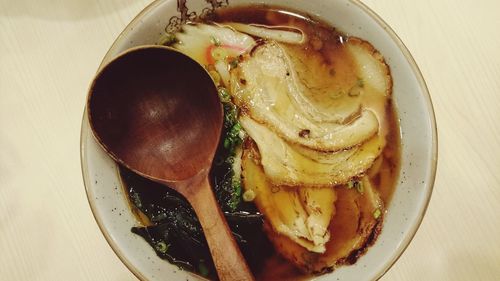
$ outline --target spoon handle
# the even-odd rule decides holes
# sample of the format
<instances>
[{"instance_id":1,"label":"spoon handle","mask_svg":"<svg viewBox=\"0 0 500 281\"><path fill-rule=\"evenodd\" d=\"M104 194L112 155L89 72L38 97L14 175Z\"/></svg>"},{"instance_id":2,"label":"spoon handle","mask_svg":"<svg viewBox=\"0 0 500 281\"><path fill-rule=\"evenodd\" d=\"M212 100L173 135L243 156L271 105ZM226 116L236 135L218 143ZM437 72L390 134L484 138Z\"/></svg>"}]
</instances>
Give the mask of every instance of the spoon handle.
<instances>
[{"instance_id":1,"label":"spoon handle","mask_svg":"<svg viewBox=\"0 0 500 281\"><path fill-rule=\"evenodd\" d=\"M215 265L218 273L220 281L246 281L254 280L253 276L248 267L245 260L242 255L237 244L219 207L207 177L204 178L197 189L196 187L197 192L190 193L188 200L191 204L197 215L204 232Z\"/></svg>"}]
</instances>

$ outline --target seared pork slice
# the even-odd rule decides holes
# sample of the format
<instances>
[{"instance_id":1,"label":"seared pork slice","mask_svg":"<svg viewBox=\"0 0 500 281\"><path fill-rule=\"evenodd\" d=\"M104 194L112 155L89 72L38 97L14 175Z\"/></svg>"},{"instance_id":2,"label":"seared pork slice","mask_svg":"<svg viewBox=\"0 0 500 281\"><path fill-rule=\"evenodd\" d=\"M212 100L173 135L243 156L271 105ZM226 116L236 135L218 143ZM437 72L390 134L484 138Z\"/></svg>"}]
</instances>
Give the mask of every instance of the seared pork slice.
<instances>
[{"instance_id":1,"label":"seared pork slice","mask_svg":"<svg viewBox=\"0 0 500 281\"><path fill-rule=\"evenodd\" d=\"M361 145L354 147L349 150L332 153L323 153L313 150L290 145L284 140L266 126L255 121L251 118L244 115L240 117L240 122L242 126L248 134L255 142L259 150L261 159L261 163L266 175L272 183L277 185L298 186L332 186L346 183L353 177L362 174L372 165L374 160L379 156L382 150L381 143L381 139L376 135Z\"/></svg>"},{"instance_id":2,"label":"seared pork slice","mask_svg":"<svg viewBox=\"0 0 500 281\"><path fill-rule=\"evenodd\" d=\"M236 69L231 71L231 92L234 102L255 120L267 126L289 142L297 144L321 151L337 151L349 148L364 142L376 134L379 128L379 124L375 113L361 106L364 94L358 93L354 95L344 94L331 98L339 101L329 108L321 108L311 100L313 95L305 84L306 79L300 79L285 51L278 43L270 42L258 46L248 55L244 56L243 60ZM314 75L312 70L309 75Z\"/></svg>"},{"instance_id":3,"label":"seared pork slice","mask_svg":"<svg viewBox=\"0 0 500 281\"><path fill-rule=\"evenodd\" d=\"M335 213L329 225L330 239L325 246L325 252L320 254L312 252L300 246L288 237L279 233L275 232L267 220L264 228L268 236L274 245L277 252L292 263L302 271L310 273L319 273L331 270L340 265L354 263L376 237L380 231L382 219L382 202L378 195L369 182L365 176L362 181L364 188L363 194L355 189L348 189L345 187L336 188L337 199L335 203Z\"/></svg>"},{"instance_id":4,"label":"seared pork slice","mask_svg":"<svg viewBox=\"0 0 500 281\"><path fill-rule=\"evenodd\" d=\"M334 204L336 197L334 188L329 186L320 188L312 187L294 187L275 185L270 182L266 177L262 168L259 163L260 156L251 140L247 140L244 146L244 150L242 158L242 171L243 185L246 191L251 191L256 195L254 201L261 213L263 213L272 231L286 237L298 246L309 252L323 253L325 250L325 244L330 238L328 227L332 216L334 212Z\"/></svg>"}]
</instances>

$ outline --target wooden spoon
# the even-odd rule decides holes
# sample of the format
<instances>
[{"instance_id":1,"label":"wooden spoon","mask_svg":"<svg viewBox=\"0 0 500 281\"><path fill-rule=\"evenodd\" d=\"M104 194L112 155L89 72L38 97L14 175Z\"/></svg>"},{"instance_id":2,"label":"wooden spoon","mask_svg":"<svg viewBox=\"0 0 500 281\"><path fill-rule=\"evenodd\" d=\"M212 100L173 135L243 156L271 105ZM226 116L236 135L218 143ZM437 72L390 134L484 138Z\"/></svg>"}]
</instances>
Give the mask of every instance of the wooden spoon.
<instances>
[{"instance_id":1,"label":"wooden spoon","mask_svg":"<svg viewBox=\"0 0 500 281\"><path fill-rule=\"evenodd\" d=\"M184 196L192 206L198 217L208 243L220 280L253 280L252 274L243 258L213 194L208 178L211 166L219 141L223 120L223 112L215 84L202 66L187 56L171 48L160 46L145 46L130 50L114 59L99 72L94 80L89 92L87 106L90 124L97 140L112 158L136 173L172 188Z\"/></svg>"}]
</instances>

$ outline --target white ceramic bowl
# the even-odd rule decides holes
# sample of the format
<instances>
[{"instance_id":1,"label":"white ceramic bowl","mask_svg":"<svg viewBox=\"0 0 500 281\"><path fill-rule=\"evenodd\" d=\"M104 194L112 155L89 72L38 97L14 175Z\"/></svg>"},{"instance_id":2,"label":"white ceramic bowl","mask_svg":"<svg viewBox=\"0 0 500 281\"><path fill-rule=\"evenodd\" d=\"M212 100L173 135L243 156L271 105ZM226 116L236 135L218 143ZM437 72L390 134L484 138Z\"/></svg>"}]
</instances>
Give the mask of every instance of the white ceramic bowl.
<instances>
[{"instance_id":1,"label":"white ceramic bowl","mask_svg":"<svg viewBox=\"0 0 500 281\"><path fill-rule=\"evenodd\" d=\"M429 95L422 76L409 52L393 31L373 12L357 0L285 0L265 1L231 0L203 1L199 0L186 0L189 12L204 13L216 3L233 6L262 3L289 7L321 19L349 35L353 35L368 40L382 53L391 69L394 84L393 93L394 102L400 118L402 142L402 163L399 183L389 206L382 232L373 246L353 266L343 266L332 273L321 276L315 280L371 280L380 278L400 256L413 238L422 220L431 195L435 176L437 157L437 137L435 119ZM130 229L138 223L129 208L126 196L122 189L117 167L94 140L85 112L82 124L81 137L81 157L83 176L89 202L97 222L107 241L126 266L141 280L200 280L197 276L181 270L156 256L152 248L140 237L131 233ZM185 1L167 0L157 0L144 9L125 29L116 40L104 58L101 66L123 51L135 46L155 43L169 23L175 23L178 16L177 4Z\"/></svg>"}]
</instances>

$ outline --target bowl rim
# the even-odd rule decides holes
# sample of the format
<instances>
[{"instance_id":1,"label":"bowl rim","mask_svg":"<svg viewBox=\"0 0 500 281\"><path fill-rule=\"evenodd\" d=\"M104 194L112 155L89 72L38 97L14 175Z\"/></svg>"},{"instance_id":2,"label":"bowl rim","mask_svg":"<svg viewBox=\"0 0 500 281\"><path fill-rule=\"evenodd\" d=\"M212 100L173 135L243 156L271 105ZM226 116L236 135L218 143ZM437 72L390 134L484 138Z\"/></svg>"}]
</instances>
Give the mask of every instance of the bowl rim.
<instances>
[{"instance_id":1,"label":"bowl rim","mask_svg":"<svg viewBox=\"0 0 500 281\"><path fill-rule=\"evenodd\" d=\"M414 75L418 83L422 90L422 94L425 101L425 106L429 113L430 124L431 128L431 161L430 173L425 183L427 192L424 196L424 206L419 210L416 220L409 230L409 235L404 238L383 268L374 276L374 280L380 279L399 259L408 247L415 236L422 222L429 205L435 182L438 159L438 139L436 118L432 101L427 85L419 68L415 60L406 46L401 39L396 33L381 17L365 4L359 0L347 0L356 6L373 19L380 27L384 29L398 47L409 64ZM87 159L85 155L86 146L84 142L89 134L85 127L86 124L87 108L85 105L81 123L80 138L80 158L83 181L86 194L92 214L100 230L115 254L121 261L139 280L144 281L148 280L124 255L113 239L101 220L95 211L96 208L94 200L90 197L89 190L90 183L87 168ZM113 42L111 46L103 57L96 71L96 73L106 64L106 59L117 47L116 43L130 31L132 27L139 23L141 18L161 4L164 0L155 0L146 6L130 21Z\"/></svg>"}]
</instances>

